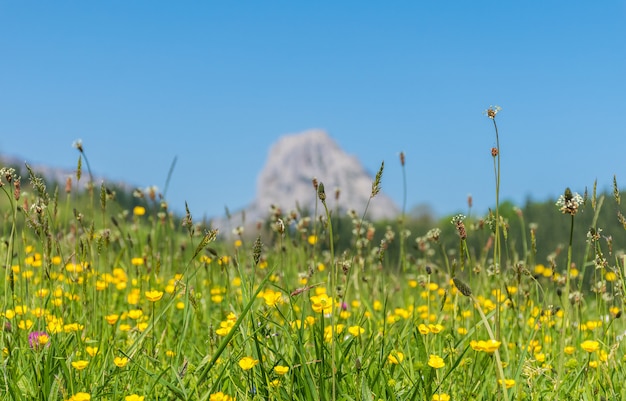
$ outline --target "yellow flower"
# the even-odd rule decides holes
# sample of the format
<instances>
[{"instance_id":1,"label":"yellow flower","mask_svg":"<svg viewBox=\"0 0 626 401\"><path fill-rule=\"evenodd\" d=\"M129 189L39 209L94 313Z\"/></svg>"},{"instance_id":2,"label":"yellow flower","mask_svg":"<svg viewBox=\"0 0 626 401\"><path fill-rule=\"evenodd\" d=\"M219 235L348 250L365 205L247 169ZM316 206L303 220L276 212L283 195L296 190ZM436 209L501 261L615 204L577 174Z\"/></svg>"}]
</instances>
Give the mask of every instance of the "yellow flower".
<instances>
[{"instance_id":1,"label":"yellow flower","mask_svg":"<svg viewBox=\"0 0 626 401\"><path fill-rule=\"evenodd\" d=\"M599 362L594 360L595 361L589 361L589 367L592 368L597 368L599 366Z\"/></svg>"},{"instance_id":2,"label":"yellow flower","mask_svg":"<svg viewBox=\"0 0 626 401\"><path fill-rule=\"evenodd\" d=\"M94 357L98 352L98 347L87 346L86 349L87 354L88 354L92 357Z\"/></svg>"},{"instance_id":3,"label":"yellow flower","mask_svg":"<svg viewBox=\"0 0 626 401\"><path fill-rule=\"evenodd\" d=\"M117 322L119 318L119 316L120 315L116 314L105 315L105 319L109 325L115 325Z\"/></svg>"},{"instance_id":4,"label":"yellow flower","mask_svg":"<svg viewBox=\"0 0 626 401\"><path fill-rule=\"evenodd\" d=\"M444 328L444 326L440 324L429 324L428 327L430 331L431 332L435 334L440 333Z\"/></svg>"},{"instance_id":5,"label":"yellow flower","mask_svg":"<svg viewBox=\"0 0 626 401\"><path fill-rule=\"evenodd\" d=\"M599 360L603 362L607 362L609 356L607 352L603 350L600 351Z\"/></svg>"},{"instance_id":6,"label":"yellow flower","mask_svg":"<svg viewBox=\"0 0 626 401\"><path fill-rule=\"evenodd\" d=\"M439 393L441 394L434 394L432 397L432 401L448 401L450 400L450 396L448 394L444 393Z\"/></svg>"},{"instance_id":7,"label":"yellow flower","mask_svg":"<svg viewBox=\"0 0 626 401\"><path fill-rule=\"evenodd\" d=\"M44 333L38 336L37 340L40 346L42 346L46 345L49 341L50 339L48 335Z\"/></svg>"},{"instance_id":8,"label":"yellow flower","mask_svg":"<svg viewBox=\"0 0 626 401\"><path fill-rule=\"evenodd\" d=\"M289 372L289 367L285 366L278 365L274 367L274 372L279 375L283 375Z\"/></svg>"},{"instance_id":9,"label":"yellow flower","mask_svg":"<svg viewBox=\"0 0 626 401\"><path fill-rule=\"evenodd\" d=\"M29 319L25 319L27 320L20 320L18 323L18 327L23 330L27 330L31 328L32 327L34 323Z\"/></svg>"},{"instance_id":10,"label":"yellow flower","mask_svg":"<svg viewBox=\"0 0 626 401\"><path fill-rule=\"evenodd\" d=\"M135 266L140 266L144 264L144 258L142 257L133 257L131 260L131 264Z\"/></svg>"},{"instance_id":11,"label":"yellow flower","mask_svg":"<svg viewBox=\"0 0 626 401\"><path fill-rule=\"evenodd\" d=\"M316 235L309 235L307 240L310 245L314 245L316 244L318 239Z\"/></svg>"},{"instance_id":12,"label":"yellow flower","mask_svg":"<svg viewBox=\"0 0 626 401\"><path fill-rule=\"evenodd\" d=\"M82 392L78 392L69 398L68 401L89 401L91 398L89 393Z\"/></svg>"},{"instance_id":13,"label":"yellow flower","mask_svg":"<svg viewBox=\"0 0 626 401\"><path fill-rule=\"evenodd\" d=\"M393 351L388 355L387 360L390 364L399 364L403 361L404 357L404 353L397 351Z\"/></svg>"},{"instance_id":14,"label":"yellow flower","mask_svg":"<svg viewBox=\"0 0 626 401\"><path fill-rule=\"evenodd\" d=\"M127 357L115 357L113 362L116 366L121 368L126 366L127 365L129 361Z\"/></svg>"},{"instance_id":15,"label":"yellow flower","mask_svg":"<svg viewBox=\"0 0 626 401\"><path fill-rule=\"evenodd\" d=\"M491 339L486 341L482 340L478 341L472 340L469 345L476 351L489 353L493 353L500 347L501 343L500 341L492 340Z\"/></svg>"},{"instance_id":16,"label":"yellow flower","mask_svg":"<svg viewBox=\"0 0 626 401\"><path fill-rule=\"evenodd\" d=\"M445 364L444 359L436 355L431 354L428 361L428 365L436 369L442 368Z\"/></svg>"},{"instance_id":17,"label":"yellow flower","mask_svg":"<svg viewBox=\"0 0 626 401\"><path fill-rule=\"evenodd\" d=\"M430 333L430 329L425 324L421 324L418 326L418 330L421 334L425 335Z\"/></svg>"},{"instance_id":18,"label":"yellow flower","mask_svg":"<svg viewBox=\"0 0 626 401\"><path fill-rule=\"evenodd\" d=\"M572 346L566 346L564 349L564 353L571 355L575 352L575 348Z\"/></svg>"},{"instance_id":19,"label":"yellow flower","mask_svg":"<svg viewBox=\"0 0 626 401\"><path fill-rule=\"evenodd\" d=\"M514 385L515 387L515 380L513 379L505 379L504 382L505 387L508 389L513 387ZM500 379L498 379L498 384L502 385L502 380Z\"/></svg>"},{"instance_id":20,"label":"yellow flower","mask_svg":"<svg viewBox=\"0 0 626 401\"><path fill-rule=\"evenodd\" d=\"M356 337L365 332L365 329L357 325L355 326L351 326L348 328L348 332L355 337Z\"/></svg>"},{"instance_id":21,"label":"yellow flower","mask_svg":"<svg viewBox=\"0 0 626 401\"><path fill-rule=\"evenodd\" d=\"M142 332L146 330L149 324L150 323L145 322L141 322L137 324L136 329Z\"/></svg>"},{"instance_id":22,"label":"yellow flower","mask_svg":"<svg viewBox=\"0 0 626 401\"><path fill-rule=\"evenodd\" d=\"M252 369L255 366L259 363L259 361L250 357L246 356L241 359L238 363L241 368L245 371Z\"/></svg>"},{"instance_id":23,"label":"yellow flower","mask_svg":"<svg viewBox=\"0 0 626 401\"><path fill-rule=\"evenodd\" d=\"M538 275L542 275L546 268L543 264L537 264L534 269L534 273Z\"/></svg>"},{"instance_id":24,"label":"yellow flower","mask_svg":"<svg viewBox=\"0 0 626 401\"><path fill-rule=\"evenodd\" d=\"M88 366L89 362L85 360L80 360L72 362L71 363L72 367L73 367L78 370L82 370L86 368Z\"/></svg>"},{"instance_id":25,"label":"yellow flower","mask_svg":"<svg viewBox=\"0 0 626 401\"><path fill-rule=\"evenodd\" d=\"M135 310L130 310L128 313L128 317L134 320L139 319L142 315L143 317L143 311L140 309L133 309Z\"/></svg>"},{"instance_id":26,"label":"yellow flower","mask_svg":"<svg viewBox=\"0 0 626 401\"><path fill-rule=\"evenodd\" d=\"M163 296L163 292L162 291L154 290L150 290L152 291L147 291L146 290L145 295L148 301L153 302L159 301Z\"/></svg>"},{"instance_id":27,"label":"yellow flower","mask_svg":"<svg viewBox=\"0 0 626 401\"><path fill-rule=\"evenodd\" d=\"M333 337L335 334L339 334L343 332L345 325L341 324L337 324L336 326L335 324L335 330L333 330L333 326L329 326L325 327L324 332L324 340L329 343L333 341Z\"/></svg>"},{"instance_id":28,"label":"yellow flower","mask_svg":"<svg viewBox=\"0 0 626 401\"><path fill-rule=\"evenodd\" d=\"M136 394L133 394L125 397L125 401L144 401L145 396L140 396Z\"/></svg>"},{"instance_id":29,"label":"yellow flower","mask_svg":"<svg viewBox=\"0 0 626 401\"><path fill-rule=\"evenodd\" d=\"M133 214L137 216L142 216L146 213L146 209L142 206L135 206L133 209Z\"/></svg>"},{"instance_id":30,"label":"yellow flower","mask_svg":"<svg viewBox=\"0 0 626 401\"><path fill-rule=\"evenodd\" d=\"M273 307L282 303L282 294L278 291L274 291L270 289L267 290L258 295L263 298L267 306Z\"/></svg>"},{"instance_id":31,"label":"yellow flower","mask_svg":"<svg viewBox=\"0 0 626 401\"><path fill-rule=\"evenodd\" d=\"M332 313L333 307L333 300L328 295L324 294L315 295L310 298L312 304L312 308L315 312L327 314Z\"/></svg>"},{"instance_id":32,"label":"yellow flower","mask_svg":"<svg viewBox=\"0 0 626 401\"><path fill-rule=\"evenodd\" d=\"M214 393L210 395L209 401L229 401L233 400L233 398L227 395L220 391L221 392Z\"/></svg>"},{"instance_id":33,"label":"yellow flower","mask_svg":"<svg viewBox=\"0 0 626 401\"><path fill-rule=\"evenodd\" d=\"M616 316L621 315L621 312L619 308L615 306L611 306L609 309L609 311L613 317L618 317Z\"/></svg>"},{"instance_id":34,"label":"yellow flower","mask_svg":"<svg viewBox=\"0 0 626 401\"><path fill-rule=\"evenodd\" d=\"M590 353L597 351L599 348L599 343L596 341L590 340L586 340L580 344L581 348L587 352Z\"/></svg>"}]
</instances>

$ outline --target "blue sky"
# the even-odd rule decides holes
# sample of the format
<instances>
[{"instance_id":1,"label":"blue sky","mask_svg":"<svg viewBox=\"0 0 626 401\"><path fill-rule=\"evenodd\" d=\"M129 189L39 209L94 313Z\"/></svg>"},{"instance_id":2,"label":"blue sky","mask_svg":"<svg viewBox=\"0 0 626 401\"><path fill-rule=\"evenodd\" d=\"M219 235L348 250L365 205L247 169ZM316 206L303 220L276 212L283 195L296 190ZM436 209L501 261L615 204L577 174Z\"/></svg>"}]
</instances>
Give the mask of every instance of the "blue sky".
<instances>
[{"instance_id":1,"label":"blue sky","mask_svg":"<svg viewBox=\"0 0 626 401\"><path fill-rule=\"evenodd\" d=\"M226 205L233 211L248 204L255 197L257 176L265 162L269 148L280 136L313 128L325 129L348 153L357 156L372 174L384 159L383 190L402 204L402 177L397 154L404 150L407 159L408 207L428 203L439 216L465 209L468 193L473 195L475 208L482 212L494 204L494 174L490 148L496 144L492 124L482 113L490 105L500 105L499 124L502 161L501 197L521 204L528 198L541 201L557 197L567 185L581 193L597 179L599 189L610 189L615 174L619 183L626 183L626 2L540 1L509 2L479 1L314 1L219 1L191 2L133 1L80 2L76 1L32 2L0 0L0 154L15 155L32 163L74 168L79 154L70 144L80 137L94 173L143 187L154 185L163 188L171 161L179 157L166 198L174 210L182 211L186 200L195 217L222 215Z\"/></svg>"}]
</instances>

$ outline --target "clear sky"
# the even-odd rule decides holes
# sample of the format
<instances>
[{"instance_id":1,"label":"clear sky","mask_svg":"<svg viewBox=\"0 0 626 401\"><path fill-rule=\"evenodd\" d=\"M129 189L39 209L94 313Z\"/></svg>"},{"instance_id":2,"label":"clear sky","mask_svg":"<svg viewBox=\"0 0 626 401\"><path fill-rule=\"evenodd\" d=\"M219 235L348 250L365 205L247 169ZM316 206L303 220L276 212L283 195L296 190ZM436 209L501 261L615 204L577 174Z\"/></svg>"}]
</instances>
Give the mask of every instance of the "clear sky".
<instances>
[{"instance_id":1,"label":"clear sky","mask_svg":"<svg viewBox=\"0 0 626 401\"><path fill-rule=\"evenodd\" d=\"M621 185L626 182L626 1L616 1L296 1L65 1L33 2L0 0L0 154L14 155L33 163L74 169L79 153L70 144L80 137L94 173L142 187L155 185L163 189L172 159L179 157L166 198L174 210L182 211L187 200L194 217L222 215L226 205L232 211L247 205L255 197L257 176L265 162L269 148L280 136L313 128L326 129L345 151L358 157L372 174L384 159L383 190L402 205L402 177L397 154L406 152L407 208L427 203L440 215L466 210L466 196L472 194L476 211L486 211L495 201L493 161L489 151L495 144L493 125L482 112L491 105L500 105L499 124L502 161L501 197L521 204L528 198L541 201L557 197L568 186L581 193L597 179L599 189L611 189L613 174Z\"/></svg>"}]
</instances>

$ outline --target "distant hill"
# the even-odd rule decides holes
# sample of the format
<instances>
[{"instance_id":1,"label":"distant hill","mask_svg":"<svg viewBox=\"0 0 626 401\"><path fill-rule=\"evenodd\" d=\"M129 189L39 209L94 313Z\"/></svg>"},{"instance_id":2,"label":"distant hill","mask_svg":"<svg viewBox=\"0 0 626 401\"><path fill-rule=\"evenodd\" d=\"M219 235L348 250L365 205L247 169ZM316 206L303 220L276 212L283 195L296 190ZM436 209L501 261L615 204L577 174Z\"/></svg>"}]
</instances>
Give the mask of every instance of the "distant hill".
<instances>
[{"instance_id":1,"label":"distant hill","mask_svg":"<svg viewBox=\"0 0 626 401\"><path fill-rule=\"evenodd\" d=\"M35 174L41 177L48 183L57 183L64 186L68 177L72 177L73 185L76 185L76 170L66 169L40 164L34 164L25 159L10 155L0 155L0 167L14 167L22 179L23 184L28 183L28 173L25 166L26 162L31 167ZM102 182L130 192L135 188L128 183L119 181L113 182L101 176L93 176L94 185L99 186ZM90 178L87 169L83 163L82 177L79 184L81 188L85 188L89 182Z\"/></svg>"}]
</instances>

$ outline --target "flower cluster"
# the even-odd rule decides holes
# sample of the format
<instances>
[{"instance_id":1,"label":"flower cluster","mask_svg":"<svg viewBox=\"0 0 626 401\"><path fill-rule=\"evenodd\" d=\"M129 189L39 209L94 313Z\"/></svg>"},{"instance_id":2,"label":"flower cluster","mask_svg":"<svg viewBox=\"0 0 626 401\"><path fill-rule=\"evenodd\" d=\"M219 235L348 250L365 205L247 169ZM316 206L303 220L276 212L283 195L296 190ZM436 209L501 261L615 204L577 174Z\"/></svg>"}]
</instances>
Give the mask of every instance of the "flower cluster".
<instances>
[{"instance_id":1,"label":"flower cluster","mask_svg":"<svg viewBox=\"0 0 626 401\"><path fill-rule=\"evenodd\" d=\"M573 216L577 214L579 207L583 204L584 200L578 193L573 193L568 187L564 194L560 195L557 200L556 205L563 214L569 214Z\"/></svg>"}]
</instances>

